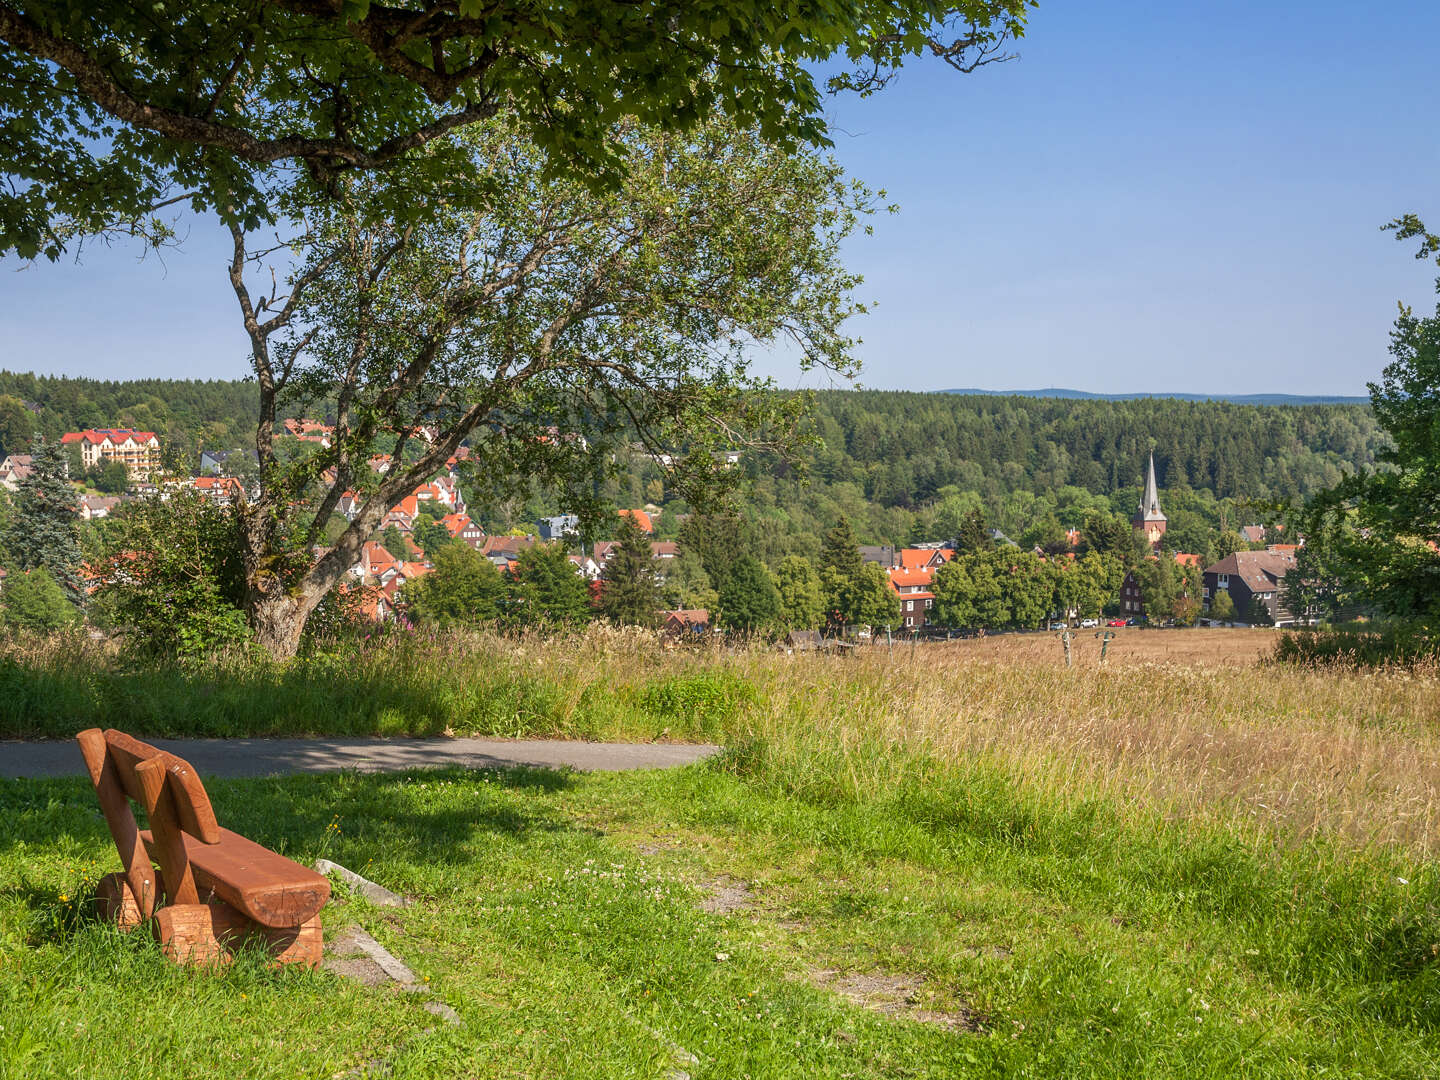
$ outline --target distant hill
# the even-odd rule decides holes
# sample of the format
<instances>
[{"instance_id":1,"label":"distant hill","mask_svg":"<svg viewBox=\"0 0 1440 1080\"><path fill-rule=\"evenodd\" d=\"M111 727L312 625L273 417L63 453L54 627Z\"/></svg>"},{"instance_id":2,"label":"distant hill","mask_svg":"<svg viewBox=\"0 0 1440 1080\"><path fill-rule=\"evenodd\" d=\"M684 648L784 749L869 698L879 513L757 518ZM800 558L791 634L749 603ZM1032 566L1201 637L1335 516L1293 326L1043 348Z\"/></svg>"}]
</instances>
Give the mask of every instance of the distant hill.
<instances>
[{"instance_id":1,"label":"distant hill","mask_svg":"<svg viewBox=\"0 0 1440 1080\"><path fill-rule=\"evenodd\" d=\"M1034 390L1012 390L1000 391L971 388L959 388L934 391L938 393L978 396L1014 396L1032 398L1042 398L1123 401L1150 399L1170 399L1184 401L1219 401L1237 404L1263 406L1342 405L1368 405L1370 398L1363 396L1322 396L1279 394L1260 394L1238 395L1186 393L1134 393L1106 394L1061 388L1049 388Z\"/></svg>"}]
</instances>

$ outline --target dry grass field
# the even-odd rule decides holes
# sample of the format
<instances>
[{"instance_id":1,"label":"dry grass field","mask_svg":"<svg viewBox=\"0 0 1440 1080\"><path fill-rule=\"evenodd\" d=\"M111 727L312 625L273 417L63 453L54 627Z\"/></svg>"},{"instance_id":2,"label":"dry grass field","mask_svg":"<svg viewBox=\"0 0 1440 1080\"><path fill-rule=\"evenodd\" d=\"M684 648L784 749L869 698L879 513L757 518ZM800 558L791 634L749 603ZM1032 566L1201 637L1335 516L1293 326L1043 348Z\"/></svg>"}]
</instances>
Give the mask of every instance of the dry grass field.
<instances>
[{"instance_id":1,"label":"dry grass field","mask_svg":"<svg viewBox=\"0 0 1440 1080\"><path fill-rule=\"evenodd\" d=\"M1233 628L1157 629L1122 627L1072 631L1072 660L1078 666L1093 666L1099 664L1103 633L1112 634L1106 653L1106 663L1163 662L1233 666L1251 666L1273 653L1278 634L1276 630ZM997 634L951 642L928 643L925 648L950 650L964 659L988 659L1027 663L1063 662L1063 649L1058 632Z\"/></svg>"}]
</instances>

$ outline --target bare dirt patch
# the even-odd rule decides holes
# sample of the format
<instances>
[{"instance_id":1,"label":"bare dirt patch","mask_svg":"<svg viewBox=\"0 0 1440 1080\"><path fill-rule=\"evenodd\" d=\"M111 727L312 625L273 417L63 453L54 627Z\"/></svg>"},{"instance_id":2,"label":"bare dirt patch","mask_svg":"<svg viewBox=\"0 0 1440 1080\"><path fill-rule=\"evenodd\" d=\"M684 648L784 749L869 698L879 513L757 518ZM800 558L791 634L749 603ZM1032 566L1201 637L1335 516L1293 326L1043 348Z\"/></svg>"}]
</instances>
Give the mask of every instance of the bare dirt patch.
<instances>
[{"instance_id":1,"label":"bare dirt patch","mask_svg":"<svg viewBox=\"0 0 1440 1080\"><path fill-rule=\"evenodd\" d=\"M983 1025L979 1014L962 1006L954 1010L936 1010L923 1007L922 981L913 976L880 973L842 972L831 969L815 969L807 974L812 983L838 994L853 1004L882 1014L964 1031L979 1031Z\"/></svg>"},{"instance_id":2,"label":"bare dirt patch","mask_svg":"<svg viewBox=\"0 0 1440 1080\"><path fill-rule=\"evenodd\" d=\"M703 887L707 893L700 905L706 913L725 915L747 910L755 903L754 893L746 882L732 879L727 876L723 876L715 881L704 883Z\"/></svg>"}]
</instances>

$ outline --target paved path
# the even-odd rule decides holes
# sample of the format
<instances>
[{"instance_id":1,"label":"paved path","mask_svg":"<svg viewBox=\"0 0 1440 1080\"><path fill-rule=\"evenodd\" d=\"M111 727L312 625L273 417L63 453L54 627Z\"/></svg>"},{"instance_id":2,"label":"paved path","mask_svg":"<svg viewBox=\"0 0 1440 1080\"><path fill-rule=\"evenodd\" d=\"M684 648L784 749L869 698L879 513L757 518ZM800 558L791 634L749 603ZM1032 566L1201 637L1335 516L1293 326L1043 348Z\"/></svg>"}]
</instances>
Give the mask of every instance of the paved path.
<instances>
[{"instance_id":1,"label":"paved path","mask_svg":"<svg viewBox=\"0 0 1440 1080\"><path fill-rule=\"evenodd\" d=\"M513 741L471 738L387 739L359 738L351 739L155 739L146 741L188 760L201 775L228 778L356 770L362 772L394 772L431 767L503 768L513 766L570 767L586 771L613 771L680 766L704 759L720 748L710 745L591 743L555 740ZM69 776L86 774L78 747L72 740L30 742L0 741L0 778Z\"/></svg>"}]
</instances>

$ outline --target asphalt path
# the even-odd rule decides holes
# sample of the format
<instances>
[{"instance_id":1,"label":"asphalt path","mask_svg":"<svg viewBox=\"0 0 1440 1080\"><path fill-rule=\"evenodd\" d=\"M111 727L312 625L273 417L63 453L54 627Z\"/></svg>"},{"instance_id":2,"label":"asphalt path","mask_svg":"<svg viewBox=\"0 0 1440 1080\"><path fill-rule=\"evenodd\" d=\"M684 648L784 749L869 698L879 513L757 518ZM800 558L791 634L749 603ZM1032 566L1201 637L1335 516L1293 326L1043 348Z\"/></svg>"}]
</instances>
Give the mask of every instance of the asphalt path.
<instances>
[{"instance_id":1,"label":"asphalt path","mask_svg":"<svg viewBox=\"0 0 1440 1080\"><path fill-rule=\"evenodd\" d=\"M459 766L474 769L496 769L520 766L555 768L568 767L583 771L616 771L674 767L693 763L719 751L714 745L594 743L556 740L513 741L473 738L381 739L156 739L145 740L188 761L203 777L236 778L352 770L363 773L400 772L416 769ZM0 741L0 778L86 776L78 746L73 740L33 741Z\"/></svg>"}]
</instances>

